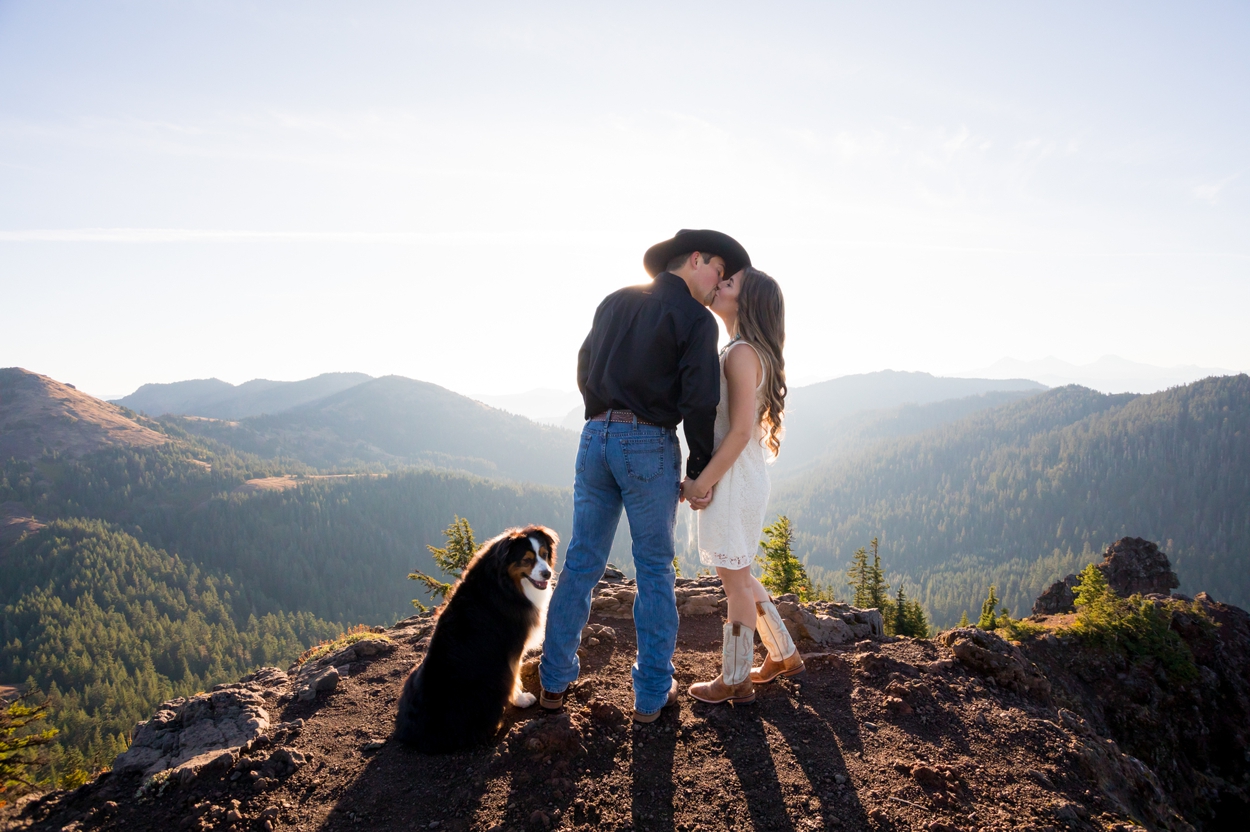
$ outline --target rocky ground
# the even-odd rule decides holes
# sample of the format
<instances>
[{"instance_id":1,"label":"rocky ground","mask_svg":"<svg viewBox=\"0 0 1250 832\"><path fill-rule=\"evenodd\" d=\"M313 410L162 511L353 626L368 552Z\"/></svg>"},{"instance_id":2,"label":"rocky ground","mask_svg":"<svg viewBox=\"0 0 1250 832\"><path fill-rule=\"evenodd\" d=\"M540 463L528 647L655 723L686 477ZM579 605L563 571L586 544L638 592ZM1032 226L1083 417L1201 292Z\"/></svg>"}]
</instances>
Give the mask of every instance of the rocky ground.
<instances>
[{"instance_id":1,"label":"rocky ground","mask_svg":"<svg viewBox=\"0 0 1250 832\"><path fill-rule=\"evenodd\" d=\"M629 720L634 633L625 602L630 586L618 579L601 587L601 601L583 638L583 675L562 715L510 708L495 744L449 756L423 756L387 740L400 687L427 642L432 619L418 616L291 670L266 669L202 696L170 702L141 727L112 772L77 790L24 800L0 814L1 828L43 830L458 830L634 829L639 830L1024 830L1237 829L1247 815L1250 615L1201 596L1196 600L1220 626L1183 632L1199 663L1202 677L1179 690L1154 668L1087 649L1070 637L1043 629L1018 645L973 628L949 631L931 640L881 637L871 615L838 605L785 607L809 664L806 676L761 687L756 703L736 708L703 705L685 697L653 724L639 727ZM681 688L719 672L720 602L705 582L685 582L676 666ZM1067 624L1072 616L1037 617L1042 628ZM533 659L524 672L528 690L538 690Z\"/></svg>"}]
</instances>

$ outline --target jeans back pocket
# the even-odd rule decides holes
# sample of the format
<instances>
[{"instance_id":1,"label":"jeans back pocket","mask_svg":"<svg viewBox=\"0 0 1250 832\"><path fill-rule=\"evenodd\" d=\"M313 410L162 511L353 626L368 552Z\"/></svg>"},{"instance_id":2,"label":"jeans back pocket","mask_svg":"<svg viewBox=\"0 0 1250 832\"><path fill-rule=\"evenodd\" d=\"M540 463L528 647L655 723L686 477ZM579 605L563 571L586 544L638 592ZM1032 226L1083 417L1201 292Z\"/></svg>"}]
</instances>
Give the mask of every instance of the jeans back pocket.
<instances>
[{"instance_id":1,"label":"jeans back pocket","mask_svg":"<svg viewBox=\"0 0 1250 832\"><path fill-rule=\"evenodd\" d=\"M666 436L649 436L621 440L622 449L627 472L632 479L647 482L654 480L663 473L670 443Z\"/></svg>"},{"instance_id":2,"label":"jeans back pocket","mask_svg":"<svg viewBox=\"0 0 1250 832\"><path fill-rule=\"evenodd\" d=\"M583 430L579 440L579 448L576 456L575 473L581 473L585 470L589 447L593 438L593 434L589 431Z\"/></svg>"}]
</instances>

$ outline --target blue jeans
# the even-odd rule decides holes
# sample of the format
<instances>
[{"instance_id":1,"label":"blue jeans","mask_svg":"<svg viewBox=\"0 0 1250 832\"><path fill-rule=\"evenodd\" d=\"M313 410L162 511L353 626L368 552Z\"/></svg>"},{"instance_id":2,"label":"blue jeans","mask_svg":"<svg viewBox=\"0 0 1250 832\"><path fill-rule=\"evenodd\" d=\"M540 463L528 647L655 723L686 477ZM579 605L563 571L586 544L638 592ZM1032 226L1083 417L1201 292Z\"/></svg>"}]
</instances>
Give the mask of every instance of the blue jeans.
<instances>
[{"instance_id":1,"label":"blue jeans","mask_svg":"<svg viewBox=\"0 0 1250 832\"><path fill-rule=\"evenodd\" d=\"M628 516L638 588L633 607L638 652L632 671L636 711L652 714L664 706L671 686L678 619L674 591L674 528L680 488L680 448L675 431L660 427L600 420L588 422L582 432L576 464L573 529L548 612L540 675L543 688L552 693L563 692L579 675L578 647L582 630L589 618L592 590L602 577L623 507Z\"/></svg>"}]
</instances>

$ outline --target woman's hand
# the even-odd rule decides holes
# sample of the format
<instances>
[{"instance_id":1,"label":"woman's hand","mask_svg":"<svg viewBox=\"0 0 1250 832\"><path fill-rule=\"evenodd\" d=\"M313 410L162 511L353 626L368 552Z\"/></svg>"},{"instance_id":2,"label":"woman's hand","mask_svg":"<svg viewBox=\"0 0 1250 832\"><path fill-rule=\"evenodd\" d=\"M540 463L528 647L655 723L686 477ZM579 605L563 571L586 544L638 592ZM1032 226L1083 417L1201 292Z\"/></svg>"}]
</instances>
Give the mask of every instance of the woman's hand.
<instances>
[{"instance_id":1,"label":"woman's hand","mask_svg":"<svg viewBox=\"0 0 1250 832\"><path fill-rule=\"evenodd\" d=\"M688 502L693 510L701 510L711 503L714 486L704 486L696 479L685 478L681 487L681 498Z\"/></svg>"}]
</instances>

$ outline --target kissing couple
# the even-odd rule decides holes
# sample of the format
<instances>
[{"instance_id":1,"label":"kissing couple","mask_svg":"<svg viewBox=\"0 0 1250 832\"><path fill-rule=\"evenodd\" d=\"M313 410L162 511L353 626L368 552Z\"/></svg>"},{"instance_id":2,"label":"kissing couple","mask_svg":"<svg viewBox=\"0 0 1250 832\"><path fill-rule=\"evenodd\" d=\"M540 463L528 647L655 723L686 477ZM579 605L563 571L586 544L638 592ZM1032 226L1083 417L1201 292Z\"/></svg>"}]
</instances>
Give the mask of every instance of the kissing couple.
<instances>
[{"instance_id":1,"label":"kissing couple","mask_svg":"<svg viewBox=\"0 0 1250 832\"><path fill-rule=\"evenodd\" d=\"M647 250L642 261L653 282L621 289L602 300L578 357L578 384L584 400L586 421L576 458L573 528L563 567L548 609L540 670L541 708L559 710L580 669L577 649L590 612L592 591L603 575L622 509L628 517L637 587L633 609L638 653L632 671L635 722L650 723L678 700L672 660L679 626L675 595L674 532L678 502L685 501L698 512L700 562L715 568L728 597L728 619L723 628L722 673L716 679L691 686L688 695L707 703L748 703L755 699L754 685L803 671L803 662L767 591L750 572L764 523L770 487L767 462L778 453L786 389L784 362L784 300L776 280L753 267L744 247L728 235L712 230L684 230ZM689 452L683 481L676 427L682 423ZM752 668L756 631L768 652L762 665ZM731 340L717 355L718 332L712 312L721 319Z\"/></svg>"}]
</instances>

